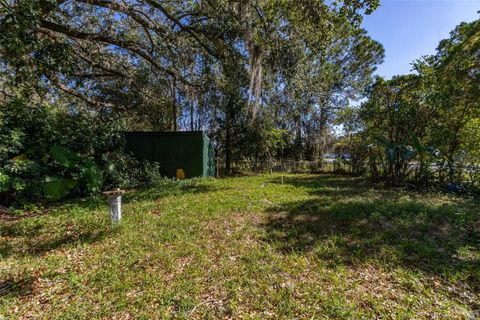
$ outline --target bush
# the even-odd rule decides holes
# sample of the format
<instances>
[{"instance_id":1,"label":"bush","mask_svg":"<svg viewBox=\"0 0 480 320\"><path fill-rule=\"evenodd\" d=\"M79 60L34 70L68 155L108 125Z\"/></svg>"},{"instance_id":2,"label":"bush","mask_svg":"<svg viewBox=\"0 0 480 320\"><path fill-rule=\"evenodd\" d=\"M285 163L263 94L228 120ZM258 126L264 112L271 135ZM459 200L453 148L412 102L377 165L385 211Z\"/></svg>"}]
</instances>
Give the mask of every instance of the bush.
<instances>
[{"instance_id":1,"label":"bush","mask_svg":"<svg viewBox=\"0 0 480 320\"><path fill-rule=\"evenodd\" d=\"M3 103L0 110L0 192L18 203L36 201L45 199L56 200L72 194L81 196L99 192L102 188L111 187L118 183L117 179L118 171L115 166L115 160L121 159L123 147L122 123L116 115L110 112L89 113L85 112L76 112L41 104L29 103L24 99L18 97Z\"/></svg>"},{"instance_id":2,"label":"bush","mask_svg":"<svg viewBox=\"0 0 480 320\"><path fill-rule=\"evenodd\" d=\"M148 161L139 161L128 155L122 155L122 157L116 162L118 171L118 173L115 177L113 184L123 189L134 189L142 187L151 186L157 184L164 179L161 174L159 163L152 163Z\"/></svg>"}]
</instances>

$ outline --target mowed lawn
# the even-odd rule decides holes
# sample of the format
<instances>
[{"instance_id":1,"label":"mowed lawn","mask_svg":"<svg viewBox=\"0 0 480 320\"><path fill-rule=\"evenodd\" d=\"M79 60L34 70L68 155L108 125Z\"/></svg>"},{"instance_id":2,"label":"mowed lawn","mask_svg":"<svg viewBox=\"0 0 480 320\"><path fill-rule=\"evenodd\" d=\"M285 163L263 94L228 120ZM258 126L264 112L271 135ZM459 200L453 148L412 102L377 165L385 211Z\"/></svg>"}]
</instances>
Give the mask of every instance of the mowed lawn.
<instances>
[{"instance_id":1,"label":"mowed lawn","mask_svg":"<svg viewBox=\"0 0 480 320\"><path fill-rule=\"evenodd\" d=\"M0 319L161 319L165 318L196 319L472 319L480 318L480 207L478 202L441 194L418 193L373 186L363 179L335 175L265 175L250 177L164 182L151 189L131 192L124 197L124 218L120 226L111 226L104 198L93 198L76 201L53 208L48 214L12 219L3 218L0 222Z\"/></svg>"}]
</instances>

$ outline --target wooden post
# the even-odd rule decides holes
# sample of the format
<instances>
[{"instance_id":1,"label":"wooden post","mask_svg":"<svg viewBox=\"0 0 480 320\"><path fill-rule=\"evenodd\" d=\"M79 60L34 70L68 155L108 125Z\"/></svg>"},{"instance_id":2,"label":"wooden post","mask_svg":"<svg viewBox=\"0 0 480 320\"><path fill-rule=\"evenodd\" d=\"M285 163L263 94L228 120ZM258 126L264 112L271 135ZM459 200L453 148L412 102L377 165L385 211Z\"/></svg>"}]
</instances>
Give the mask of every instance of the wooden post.
<instances>
[{"instance_id":1,"label":"wooden post","mask_svg":"<svg viewBox=\"0 0 480 320\"><path fill-rule=\"evenodd\" d=\"M112 223L116 223L121 221L122 217L122 216L121 208L122 196L125 192L126 191L118 189L116 190L103 192L103 195L105 195L108 197L109 211Z\"/></svg>"}]
</instances>

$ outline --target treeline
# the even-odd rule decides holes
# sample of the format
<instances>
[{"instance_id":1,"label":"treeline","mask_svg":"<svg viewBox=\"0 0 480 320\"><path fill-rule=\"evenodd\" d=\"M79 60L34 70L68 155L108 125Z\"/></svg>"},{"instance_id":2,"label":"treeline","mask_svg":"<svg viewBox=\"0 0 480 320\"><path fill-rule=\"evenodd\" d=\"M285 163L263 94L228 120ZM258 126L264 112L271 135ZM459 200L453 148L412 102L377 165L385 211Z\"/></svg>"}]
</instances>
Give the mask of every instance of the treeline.
<instances>
[{"instance_id":1,"label":"treeline","mask_svg":"<svg viewBox=\"0 0 480 320\"><path fill-rule=\"evenodd\" d=\"M347 108L340 113L337 122L344 124L345 134L336 145L337 154L347 153L354 172L368 172L374 179L397 183L407 181L429 186L438 184L467 183L471 186L478 187L480 180L480 19L470 23L462 23L452 31L449 38L440 42L436 54L423 57L413 63L414 74L394 77L390 80L378 79L369 87L368 100L356 108Z\"/></svg>"},{"instance_id":2,"label":"treeline","mask_svg":"<svg viewBox=\"0 0 480 320\"><path fill-rule=\"evenodd\" d=\"M14 196L33 193L41 197L46 193L58 198L70 192L83 194L120 183L113 173L130 161L127 155L117 154L121 149L115 136L122 130L205 130L215 143L217 154L228 172L234 163L245 160L258 161L269 159L321 159L331 139L330 129L338 111L346 107L350 101L364 97L376 65L383 61L383 48L360 27L362 16L371 13L378 5L378 0L325 1L321 0L206 0L196 1L174 0L11 0L1 2L0 20L1 76L1 150L0 167L1 192ZM123 181L136 180L133 175Z\"/></svg>"},{"instance_id":3,"label":"treeline","mask_svg":"<svg viewBox=\"0 0 480 320\"><path fill-rule=\"evenodd\" d=\"M158 171L153 164L140 164L122 152L121 130L204 130L213 139L219 160L229 173L235 164L290 160L317 161L333 148L359 173L369 173L374 179L394 182L411 181L425 184L463 181L478 162L479 21L458 26L439 46L437 54L414 62L415 74L387 80L373 78L376 66L383 61L384 49L361 28L362 16L376 9L379 0L326 1L322 0L207 0L197 1L175 0L12 0L0 2L0 106L0 199L57 199L69 194L90 194L112 186L133 187L154 179ZM334 125L343 125L345 135L340 139L331 132ZM348 107L351 102L367 100L357 108Z\"/></svg>"}]
</instances>

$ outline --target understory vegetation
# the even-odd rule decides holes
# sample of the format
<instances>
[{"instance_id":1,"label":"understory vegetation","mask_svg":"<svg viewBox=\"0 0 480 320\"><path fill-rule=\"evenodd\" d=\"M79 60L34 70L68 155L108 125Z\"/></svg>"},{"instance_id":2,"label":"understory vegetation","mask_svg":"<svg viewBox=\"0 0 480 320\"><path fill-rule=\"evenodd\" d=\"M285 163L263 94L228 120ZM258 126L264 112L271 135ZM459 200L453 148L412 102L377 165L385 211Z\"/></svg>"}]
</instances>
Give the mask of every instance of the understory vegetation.
<instances>
[{"instance_id":1,"label":"understory vegetation","mask_svg":"<svg viewBox=\"0 0 480 320\"><path fill-rule=\"evenodd\" d=\"M304 318L345 319L375 318L390 319L474 319L480 317L480 218L476 201L435 193L415 193L396 188L377 187L367 180L343 175L269 175L222 179L198 179L175 182L166 180L152 188L131 192L124 196L124 218L121 225L111 225L104 198L72 201L52 208L47 212L20 216L1 215L0 224L0 315L8 319L20 318L51 319L98 318L113 319L192 318L196 319L215 318L281 319Z\"/></svg>"},{"instance_id":2,"label":"understory vegetation","mask_svg":"<svg viewBox=\"0 0 480 320\"><path fill-rule=\"evenodd\" d=\"M115 115L108 113L101 113L94 115L86 113L71 113L44 105L36 105L21 99L16 99L4 105L0 111L0 204L27 208L31 205L46 200L50 202L57 201L67 196L86 196L99 193L101 190L115 187L134 188L148 185L161 178L158 166L153 163L138 161L125 152L122 121Z\"/></svg>"},{"instance_id":3,"label":"understory vegetation","mask_svg":"<svg viewBox=\"0 0 480 320\"><path fill-rule=\"evenodd\" d=\"M345 108L339 113L338 124L345 124L345 133L336 146L339 152L348 152L355 172L367 172L376 180L382 179L391 183L397 183L407 180L414 183L426 186L438 184L442 186L448 183L465 183L474 188L480 187L479 128L480 106L478 97L480 96L480 19L470 23L462 23L452 31L449 38L441 41L435 55L423 57L413 63L414 74L394 77L390 80L378 79L368 90L368 100L356 108Z\"/></svg>"}]
</instances>

